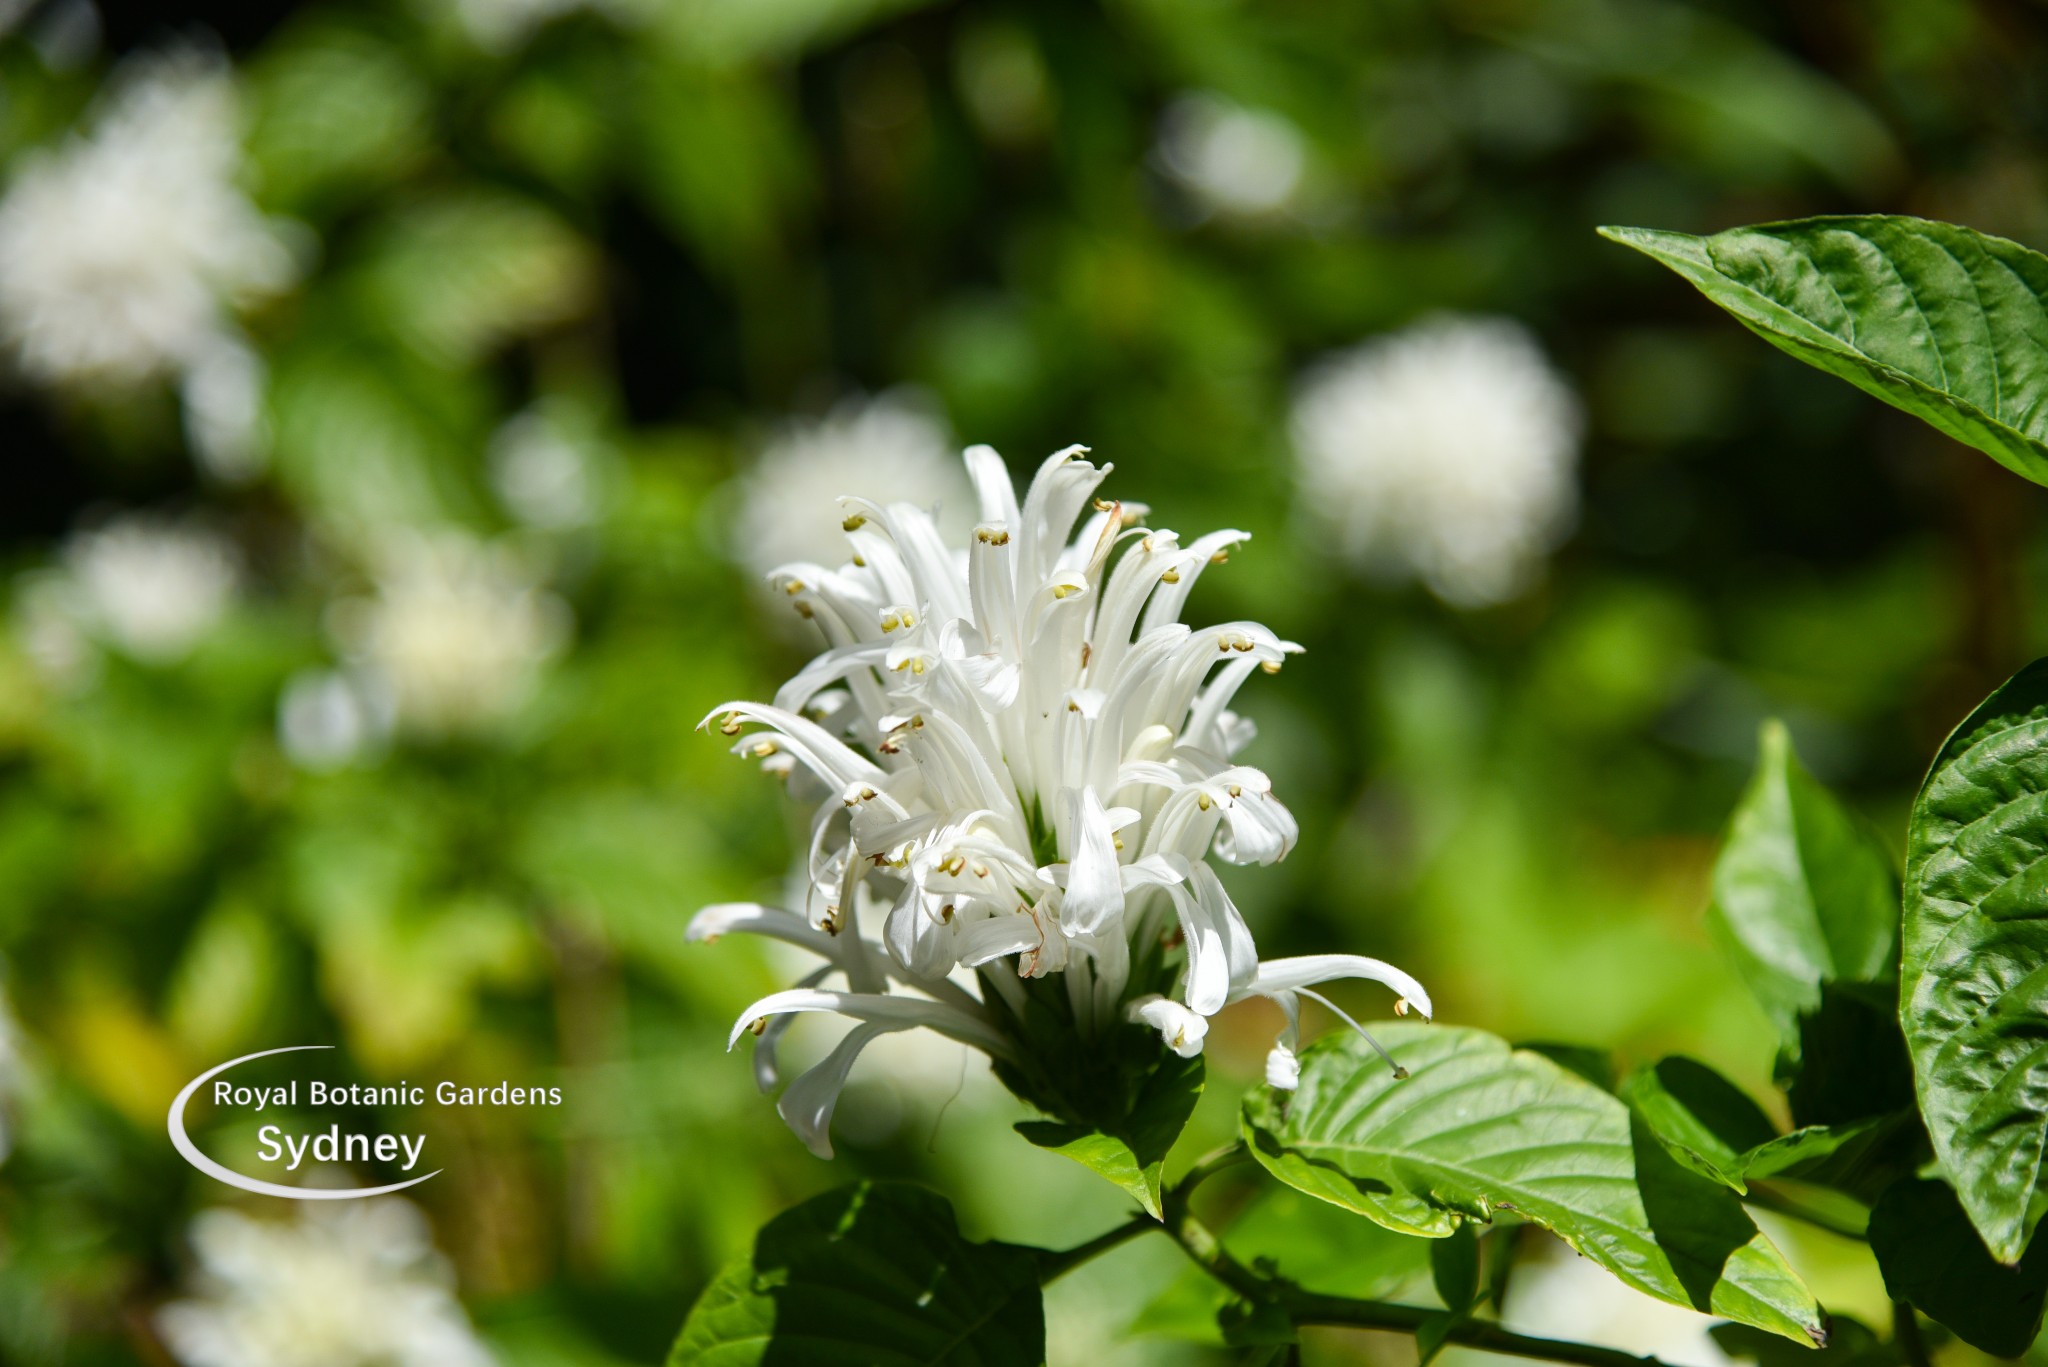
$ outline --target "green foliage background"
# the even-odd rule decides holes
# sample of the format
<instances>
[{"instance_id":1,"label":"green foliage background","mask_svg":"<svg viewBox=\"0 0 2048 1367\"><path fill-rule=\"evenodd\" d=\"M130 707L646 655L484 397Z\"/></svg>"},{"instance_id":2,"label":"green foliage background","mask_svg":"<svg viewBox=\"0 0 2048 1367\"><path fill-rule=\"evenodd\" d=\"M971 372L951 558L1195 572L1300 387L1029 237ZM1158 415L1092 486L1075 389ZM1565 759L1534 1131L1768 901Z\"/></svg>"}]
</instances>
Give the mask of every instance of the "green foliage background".
<instances>
[{"instance_id":1,"label":"green foliage background","mask_svg":"<svg viewBox=\"0 0 2048 1367\"><path fill-rule=\"evenodd\" d=\"M2048 643L2038 590L2048 572L2034 494L1975 454L1744 337L1681 281L1592 233L1616 221L1695 232L1819 212L1918 212L2048 248L2048 112L2038 91L2048 20L2001 0L1798 5L1486 0L1418 4L951 4L665 0L563 16L494 51L430 3L307 4L252 28L230 11L107 15L107 51L66 67L18 32L0 47L0 155L12 164L75 125L114 58L211 23L230 47L246 96L249 192L318 235L307 278L246 321L267 366L272 464L254 484L228 487L197 473L167 393L85 404L16 386L0 402L10 456L0 555L17 576L49 564L64 534L107 507L202 510L243 547L252 588L197 653L165 668L109 656L89 691L50 688L14 633L0 639L0 951L26 1063L0 1188L0 1357L38 1363L150 1362L146 1313L178 1284L185 1217L224 1195L170 1153L161 1113L183 1081L230 1055L287 1042L339 1042L360 1079L558 1082L560 1111L476 1113L431 1134L448 1170L420 1191L480 1325L508 1363L656 1361L693 1297L772 1214L854 1176L926 1179L950 1195L970 1236L1065 1245L1114 1221L1117 1193L1062 1158L1024 1146L984 1091L857 1082L837 1162L806 1155L720 1043L733 1016L784 972L746 945L685 946L681 927L704 902L776 896L795 829L777 790L691 728L720 699L765 695L802 655L727 552L732 486L775 419L905 383L930 392L962 440L994 443L1018 469L1074 440L1119 466L1114 487L1186 533L1235 524L1255 539L1200 590L1203 617L1256 617L1309 651L1246 698L1263 734L1252 753L1303 825L1296 852L1230 882L1266 954L1347 950L1400 962L1430 985L1441 1019L1524 1039L1610 1042L1633 1064L1685 1051L1766 1094L1777 1034L1708 934L1709 863L1767 716L1784 716L1806 762L1896 846L1927 755L1978 698ZM1589 408L1580 525L1538 590L1473 614L1352 578L1295 506L1286 405L1300 368L1329 350L1442 309L1509 313L1536 329ZM398 743L368 765L311 775L279 753L274 717L288 679L331 661L327 605L361 583L338 526L453 523L487 536L512 530L485 477L492 433L530 410L574 433L600 482L593 519L537 538L575 625L532 700L500 730L461 741ZM1307 137L1317 213L1256 223L1198 219L1151 155L1162 110L1190 90L1281 113ZM1135 1245L1047 1304L1056 1360L1212 1361L1203 1347L1121 1339L1134 1320L1173 1328L1174 1253ZM1243 1007L1212 1031L1206 1132L1224 1136L1274 1023ZM1828 1305L1881 1321L1886 1302L1866 1250L1804 1234L1786 1241ZM1358 1223L1331 1227L1330 1274L1362 1289L1429 1284ZM1370 1354L1363 1338L1315 1337L1317 1362Z\"/></svg>"}]
</instances>

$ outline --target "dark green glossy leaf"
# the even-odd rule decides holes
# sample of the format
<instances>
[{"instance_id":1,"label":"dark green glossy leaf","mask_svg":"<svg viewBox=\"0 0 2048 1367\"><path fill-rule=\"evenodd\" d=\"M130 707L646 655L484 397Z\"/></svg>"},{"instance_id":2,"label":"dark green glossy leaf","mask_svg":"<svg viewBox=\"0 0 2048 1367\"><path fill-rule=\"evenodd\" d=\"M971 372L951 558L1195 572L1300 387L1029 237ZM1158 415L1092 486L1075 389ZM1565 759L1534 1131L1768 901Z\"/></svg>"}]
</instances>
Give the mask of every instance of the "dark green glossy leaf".
<instances>
[{"instance_id":1,"label":"dark green glossy leaf","mask_svg":"<svg viewBox=\"0 0 2048 1367\"><path fill-rule=\"evenodd\" d=\"M1915 802L1909 828L1900 1009L1923 1115L1937 1158L1994 1258L2017 1263L2040 1212L2035 1194L2048 1126L2048 862L2048 661L2036 661L2000 688L1963 722L1942 746Z\"/></svg>"},{"instance_id":2,"label":"dark green glossy leaf","mask_svg":"<svg viewBox=\"0 0 2048 1367\"><path fill-rule=\"evenodd\" d=\"M1822 984L1833 982L1887 982L1895 975L1899 896L1890 857L1799 763L1783 725L1769 721L1761 731L1757 770L1734 814L1713 875L1712 923L1727 943L1748 984L1790 1045L1797 1047L1800 1016L1820 1008Z\"/></svg>"},{"instance_id":3,"label":"dark green glossy leaf","mask_svg":"<svg viewBox=\"0 0 2048 1367\"><path fill-rule=\"evenodd\" d=\"M1440 1298L1451 1312L1462 1315L1471 1309L1478 1291L1479 1261L1478 1241L1469 1224L1461 1224L1449 1237L1430 1242L1430 1250L1433 1281Z\"/></svg>"},{"instance_id":4,"label":"dark green glossy leaf","mask_svg":"<svg viewBox=\"0 0 2048 1367\"><path fill-rule=\"evenodd\" d=\"M1602 234L1659 260L1772 344L1927 422L2036 483L2048 480L2048 259L2013 242L1955 225L1897 216L1842 216L1743 227L1706 237L1637 228L1603 227Z\"/></svg>"},{"instance_id":5,"label":"dark green glossy leaf","mask_svg":"<svg viewBox=\"0 0 2048 1367\"><path fill-rule=\"evenodd\" d=\"M1642 1116L1658 1139L1686 1167L1737 1192L1747 1191L1744 1181L1749 1152L1778 1139L1775 1126L1756 1103L1732 1083L1702 1063L1676 1055L1636 1070L1622 1084L1618 1095Z\"/></svg>"},{"instance_id":6,"label":"dark green glossy leaf","mask_svg":"<svg viewBox=\"0 0 2048 1367\"><path fill-rule=\"evenodd\" d=\"M1149 1214L1159 1217L1163 1162L1191 1115L1202 1091L1204 1074L1201 1056L1185 1059L1169 1054L1140 1090L1125 1122L1112 1133L1054 1121L1019 1121L1014 1128L1033 1144L1058 1152L1092 1169L1135 1197Z\"/></svg>"},{"instance_id":7,"label":"dark green glossy leaf","mask_svg":"<svg viewBox=\"0 0 2048 1367\"><path fill-rule=\"evenodd\" d=\"M1992 1260L1951 1188L1943 1182L1907 1179L1889 1187L1872 1211L1868 1235L1889 1293L1897 1300L1907 1301L1972 1345L1999 1356L2016 1357L2028 1350L2039 1332L2048 1295L2048 1245L2037 1245L2013 1268Z\"/></svg>"},{"instance_id":8,"label":"dark green glossy leaf","mask_svg":"<svg viewBox=\"0 0 2048 1367\"><path fill-rule=\"evenodd\" d=\"M752 1253L729 1266L700 1296L671 1352L668 1367L749 1367L764 1363L796 1367L1040 1367L1046 1354L1036 1249L969 1241L959 1234L950 1205L936 1193L904 1183L865 1182L819 1196L778 1216L759 1231Z\"/></svg>"},{"instance_id":9,"label":"dark green glossy leaf","mask_svg":"<svg viewBox=\"0 0 2048 1367\"><path fill-rule=\"evenodd\" d=\"M1898 1367L1905 1361L1895 1342L1881 1341L1873 1330L1856 1320L1839 1314L1831 1317L1829 1343L1818 1353L1744 1325L1718 1324L1707 1330L1715 1342L1728 1356L1756 1362L1759 1367ZM1943 1337L1936 1333L1930 1339Z\"/></svg>"},{"instance_id":10,"label":"dark green glossy leaf","mask_svg":"<svg viewBox=\"0 0 2048 1367\"><path fill-rule=\"evenodd\" d=\"M1304 1052L1301 1088L1292 1094L1261 1087L1246 1098L1243 1119L1246 1138L1257 1159L1281 1180L1399 1231L1444 1238L1466 1219L1486 1221L1499 1209L1543 1225L1632 1286L1663 1299L1807 1341L1825 1338L1814 1297L1727 1190L1679 1166L1619 1100L1549 1060L1472 1029L1398 1023L1382 1027L1381 1039L1411 1076L1397 1081L1363 1039L1331 1035Z\"/></svg>"},{"instance_id":11,"label":"dark green glossy leaf","mask_svg":"<svg viewBox=\"0 0 2048 1367\"><path fill-rule=\"evenodd\" d=\"M1914 1106L1913 1072L1899 1018L1897 990L1895 984L1823 983L1819 1008L1799 1016L1797 1046L1781 1050L1776 1078L1785 1089L1795 1125L1843 1125Z\"/></svg>"}]
</instances>

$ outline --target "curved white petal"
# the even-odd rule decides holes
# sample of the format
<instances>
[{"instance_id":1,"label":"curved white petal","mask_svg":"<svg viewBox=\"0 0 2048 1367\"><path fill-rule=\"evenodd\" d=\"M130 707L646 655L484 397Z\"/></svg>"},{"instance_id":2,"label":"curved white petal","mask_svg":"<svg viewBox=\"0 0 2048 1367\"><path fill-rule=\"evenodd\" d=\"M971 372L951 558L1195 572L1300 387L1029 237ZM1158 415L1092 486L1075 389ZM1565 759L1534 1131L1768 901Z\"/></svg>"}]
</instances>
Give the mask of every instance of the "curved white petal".
<instances>
[{"instance_id":1,"label":"curved white petal","mask_svg":"<svg viewBox=\"0 0 2048 1367\"><path fill-rule=\"evenodd\" d=\"M1428 992L1409 974L1383 961L1358 955L1326 954L1261 961L1254 977L1246 987L1233 994L1233 999L1253 994L1271 996L1348 977L1379 982L1394 990L1401 999L1426 1019L1434 1016Z\"/></svg>"}]
</instances>

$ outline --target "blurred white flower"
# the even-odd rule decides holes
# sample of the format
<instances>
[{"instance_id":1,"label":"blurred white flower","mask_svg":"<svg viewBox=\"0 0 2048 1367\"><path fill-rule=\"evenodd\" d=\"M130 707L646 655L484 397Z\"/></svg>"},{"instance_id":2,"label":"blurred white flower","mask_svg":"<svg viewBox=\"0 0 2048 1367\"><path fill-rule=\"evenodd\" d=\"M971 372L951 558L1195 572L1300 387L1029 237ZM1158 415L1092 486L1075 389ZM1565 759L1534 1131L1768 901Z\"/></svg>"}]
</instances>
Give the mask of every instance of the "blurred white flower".
<instances>
[{"instance_id":1,"label":"blurred white flower","mask_svg":"<svg viewBox=\"0 0 2048 1367\"><path fill-rule=\"evenodd\" d=\"M739 477L741 500L732 543L733 556L743 565L764 577L785 564L809 558L839 538L846 514L839 500L851 495L884 505L906 499L929 511L936 504L938 531L950 542L963 542L974 523L976 500L944 423L911 397L896 393L843 402L821 419L786 423L771 439L752 466Z\"/></svg>"},{"instance_id":2,"label":"blurred white flower","mask_svg":"<svg viewBox=\"0 0 2048 1367\"><path fill-rule=\"evenodd\" d=\"M388 738L396 724L395 705L389 689L379 680L336 670L313 670L301 672L290 680L280 698L277 725L279 744L289 759L303 769L320 772L343 768Z\"/></svg>"},{"instance_id":3,"label":"blurred white flower","mask_svg":"<svg viewBox=\"0 0 2048 1367\"><path fill-rule=\"evenodd\" d=\"M570 623L568 607L542 586L542 574L510 546L484 542L455 530L395 534L380 545L374 561L375 595L334 604L331 623L341 645L367 674L387 690L399 727L432 737L479 729L504 717L529 695L541 665L565 642Z\"/></svg>"},{"instance_id":4,"label":"blurred white flower","mask_svg":"<svg viewBox=\"0 0 2048 1367\"><path fill-rule=\"evenodd\" d=\"M418 1209L403 1200L313 1202L290 1221L259 1220L224 1208L204 1212L193 1221L190 1240L199 1262L192 1296L164 1306L156 1318L165 1343L184 1367L488 1367L495 1360L478 1338L451 1289L451 1278Z\"/></svg>"},{"instance_id":5,"label":"blurred white flower","mask_svg":"<svg viewBox=\"0 0 2048 1367\"><path fill-rule=\"evenodd\" d=\"M1178 98L1163 114L1154 160L1168 175L1190 193L1204 211L1247 218L1269 215L1288 207L1300 192L1307 166L1307 145L1294 123L1273 112L1243 107L1215 94L1197 93Z\"/></svg>"},{"instance_id":6,"label":"blurred white flower","mask_svg":"<svg viewBox=\"0 0 2048 1367\"><path fill-rule=\"evenodd\" d=\"M525 524L543 530L558 531L588 523L597 512L598 488L589 453L545 411L524 412L505 423L493 437L488 458L491 484L504 508Z\"/></svg>"},{"instance_id":7,"label":"blurred white flower","mask_svg":"<svg viewBox=\"0 0 2048 1367\"><path fill-rule=\"evenodd\" d=\"M203 468L226 483L244 483L260 472L268 458L268 432L263 410L265 370L261 357L238 336L225 330L189 357L180 390L188 445Z\"/></svg>"},{"instance_id":8,"label":"blurred white flower","mask_svg":"<svg viewBox=\"0 0 2048 1367\"><path fill-rule=\"evenodd\" d=\"M88 681L96 663L91 643L98 641L148 665L165 665L183 658L215 627L232 601L240 573L233 545L202 525L145 514L131 514L73 534L61 550L56 568L24 578L16 597L17 628L26 652L48 679L71 687Z\"/></svg>"},{"instance_id":9,"label":"blurred white flower","mask_svg":"<svg viewBox=\"0 0 2048 1367\"><path fill-rule=\"evenodd\" d=\"M235 95L226 64L195 52L179 52L142 58L117 73L88 133L27 158L0 203L0 333L28 378L58 386L131 385L189 370L233 332L230 309L288 285L295 273L294 256L277 228L262 217L235 184L240 162Z\"/></svg>"},{"instance_id":10,"label":"blurred white flower","mask_svg":"<svg viewBox=\"0 0 2048 1367\"><path fill-rule=\"evenodd\" d=\"M1328 523L1346 557L1365 569L1392 577L1417 577L1455 607L1476 607L1508 600L1540 575L1544 557L1570 529L1576 509L1575 473L1581 428L1581 405L1525 327L1502 317L1437 317L1327 359L1308 372L1293 406L1292 427L1302 494L1309 514Z\"/></svg>"},{"instance_id":11,"label":"blurred white flower","mask_svg":"<svg viewBox=\"0 0 2048 1367\"><path fill-rule=\"evenodd\" d=\"M477 46L493 53L506 53L521 45L535 32L558 19L582 8L602 13L629 9L628 0L453 0L453 7L459 22Z\"/></svg>"},{"instance_id":12,"label":"blurred white flower","mask_svg":"<svg viewBox=\"0 0 2048 1367\"><path fill-rule=\"evenodd\" d=\"M1503 1322L1508 1329L1530 1335L1592 1343L1650 1357L1677 1367L1732 1367L1732 1360L1714 1341L1707 1330L1719 1320L1657 1299L1630 1288L1593 1262L1578 1255L1560 1241L1548 1240L1545 1255L1518 1263L1506 1300Z\"/></svg>"}]
</instances>

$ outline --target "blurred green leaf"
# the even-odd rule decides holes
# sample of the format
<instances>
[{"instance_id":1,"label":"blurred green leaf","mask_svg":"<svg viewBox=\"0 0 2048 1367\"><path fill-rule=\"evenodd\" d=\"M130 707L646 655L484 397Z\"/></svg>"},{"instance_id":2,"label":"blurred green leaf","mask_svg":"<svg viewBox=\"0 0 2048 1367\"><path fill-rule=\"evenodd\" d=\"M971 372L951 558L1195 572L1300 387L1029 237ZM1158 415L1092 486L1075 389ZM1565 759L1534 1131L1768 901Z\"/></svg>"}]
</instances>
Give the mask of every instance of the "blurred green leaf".
<instances>
[{"instance_id":1,"label":"blurred green leaf","mask_svg":"<svg viewBox=\"0 0 2048 1367\"><path fill-rule=\"evenodd\" d=\"M1136 1198L1150 1216L1160 1217L1162 1163L1192 1114L1203 1088L1204 1070L1202 1057L1166 1056L1134 1097L1128 1118L1111 1133L1053 1121L1021 1121L1015 1130L1036 1146L1058 1152L1095 1171Z\"/></svg>"},{"instance_id":2,"label":"blurred green leaf","mask_svg":"<svg viewBox=\"0 0 2048 1367\"><path fill-rule=\"evenodd\" d=\"M1889 1293L1946 1326L1967 1343L2002 1357L2018 1357L2032 1345L2042 1326L2044 1303L2048 1303L2048 1245L2035 1246L2014 1268L1993 1261L1951 1188L1944 1182L1906 1179L1893 1184L1878 1201L1870 1220L1869 1239Z\"/></svg>"},{"instance_id":3,"label":"blurred green leaf","mask_svg":"<svg viewBox=\"0 0 2048 1367\"><path fill-rule=\"evenodd\" d=\"M1399 1023L1380 1027L1381 1041L1410 1074L1398 1080L1367 1042L1350 1034L1325 1037L1304 1053L1299 1091L1254 1090L1244 1101L1243 1127L1254 1156L1280 1180L1400 1231L1441 1239L1465 1220L1488 1221L1499 1208L1548 1228L1632 1287L1667 1301L1766 1328L1799 1341L1823 1340L1822 1313L1809 1290L1727 1190L1679 1166L1632 1118L1625 1104L1559 1066L1478 1030Z\"/></svg>"},{"instance_id":4,"label":"blurred green leaf","mask_svg":"<svg viewBox=\"0 0 2048 1367\"><path fill-rule=\"evenodd\" d=\"M1600 232L1669 266L1773 345L1921 419L2036 483L2048 484L2048 364L2041 359L2048 330L2048 259L2013 242L1954 225L1900 216L1840 216L1737 228L1706 237L1638 228L1608 227Z\"/></svg>"},{"instance_id":5,"label":"blurred green leaf","mask_svg":"<svg viewBox=\"0 0 2048 1367\"><path fill-rule=\"evenodd\" d=\"M1883 982L1896 971L1898 891L1889 856L1799 763L1783 724L1771 721L1761 731L1757 771L1733 817L1713 875L1712 920L1729 945L1749 985L1790 1046L1797 1047L1800 1015L1819 1008L1822 984L1833 982Z\"/></svg>"},{"instance_id":6,"label":"blurred green leaf","mask_svg":"<svg viewBox=\"0 0 2048 1367\"><path fill-rule=\"evenodd\" d=\"M290 27L247 70L252 112L247 147L259 199L268 206L300 213L321 213L344 202L369 198L427 154L433 119L433 91L400 48L372 30L321 17Z\"/></svg>"},{"instance_id":7,"label":"blurred green leaf","mask_svg":"<svg viewBox=\"0 0 2048 1367\"><path fill-rule=\"evenodd\" d=\"M2048 975L2048 869L2039 856L2048 839L2048 659L2027 666L1980 704L1941 746L1914 805L1908 836L1901 1012L1923 1113L1936 1155L1972 1222L2000 1263L2017 1263L2042 1212L2036 1184L2048 1135L2048 1059L2039 1044Z\"/></svg>"},{"instance_id":8,"label":"blurred green leaf","mask_svg":"<svg viewBox=\"0 0 2048 1367\"><path fill-rule=\"evenodd\" d=\"M596 290L597 265L588 245L560 219L534 201L498 191L474 189L442 193L401 210L372 235L358 279L365 308L422 357L440 366L470 365L507 340L581 315Z\"/></svg>"},{"instance_id":9,"label":"blurred green leaf","mask_svg":"<svg viewBox=\"0 0 2048 1367\"><path fill-rule=\"evenodd\" d=\"M1041 1367L1045 1336L1036 1251L1006 1244L972 1242L959 1235L950 1205L935 1193L903 1183L865 1182L815 1198L773 1219L761 1230L750 1255L729 1266L697 1300L668 1359L669 1367L740 1367L744 1364L798 1362L814 1367L868 1367L880 1361L939 1363L971 1360L992 1367Z\"/></svg>"}]
</instances>

